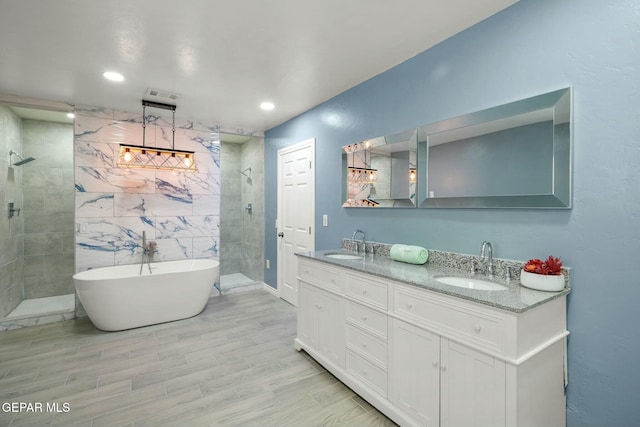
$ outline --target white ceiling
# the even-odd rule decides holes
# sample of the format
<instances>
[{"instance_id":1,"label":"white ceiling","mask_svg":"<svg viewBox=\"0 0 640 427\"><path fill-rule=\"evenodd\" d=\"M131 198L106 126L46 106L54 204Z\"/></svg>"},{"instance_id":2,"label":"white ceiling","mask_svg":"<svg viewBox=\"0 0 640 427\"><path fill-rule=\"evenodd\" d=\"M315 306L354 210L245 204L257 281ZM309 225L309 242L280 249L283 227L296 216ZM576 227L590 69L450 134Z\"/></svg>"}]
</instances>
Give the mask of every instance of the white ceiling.
<instances>
[{"instance_id":1,"label":"white ceiling","mask_svg":"<svg viewBox=\"0 0 640 427\"><path fill-rule=\"evenodd\" d=\"M141 111L140 101L149 87L179 94L176 114L180 117L217 123L225 127L238 127L260 131L267 130L396 65L509 6L518 0L213 0L27 0L0 0L0 93L10 94L131 111ZM111 83L102 78L105 70L117 70L126 76L123 83ZM277 107L271 112L260 111L258 104L265 100L271 100Z\"/></svg>"},{"instance_id":2,"label":"white ceiling","mask_svg":"<svg viewBox=\"0 0 640 427\"><path fill-rule=\"evenodd\" d=\"M9 108L11 108L18 117L27 120L35 120L68 124L73 124L73 119L68 117L66 112L19 107L10 104Z\"/></svg>"}]
</instances>

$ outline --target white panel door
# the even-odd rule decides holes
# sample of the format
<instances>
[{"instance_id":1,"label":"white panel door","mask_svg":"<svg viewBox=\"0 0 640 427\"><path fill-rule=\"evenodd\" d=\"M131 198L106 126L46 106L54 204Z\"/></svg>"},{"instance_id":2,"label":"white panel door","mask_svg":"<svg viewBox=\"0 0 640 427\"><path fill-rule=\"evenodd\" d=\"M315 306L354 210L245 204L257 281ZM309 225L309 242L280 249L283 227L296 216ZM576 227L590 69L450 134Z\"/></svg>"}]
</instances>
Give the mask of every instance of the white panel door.
<instances>
[{"instance_id":1,"label":"white panel door","mask_svg":"<svg viewBox=\"0 0 640 427\"><path fill-rule=\"evenodd\" d=\"M339 367L344 368L345 364L345 311L343 298L327 292L319 291L318 294L319 317L318 332L318 348L321 354L325 355Z\"/></svg>"},{"instance_id":2,"label":"white panel door","mask_svg":"<svg viewBox=\"0 0 640 427\"><path fill-rule=\"evenodd\" d=\"M472 427L502 427L506 426L505 411L505 362L442 337L441 349L441 427L467 426Z\"/></svg>"},{"instance_id":3,"label":"white panel door","mask_svg":"<svg viewBox=\"0 0 640 427\"><path fill-rule=\"evenodd\" d=\"M419 328L397 319L392 319L392 330L390 348L391 360L389 378L390 400L404 412L413 418L420 426L435 427L440 425L439 417L440 413L440 336Z\"/></svg>"},{"instance_id":4,"label":"white panel door","mask_svg":"<svg viewBox=\"0 0 640 427\"><path fill-rule=\"evenodd\" d=\"M277 282L280 297L293 305L297 305L297 284L296 280L297 264L296 252L314 250L315 186L314 171L315 157L315 139L311 139L278 151L278 218L277 222L278 244Z\"/></svg>"},{"instance_id":5,"label":"white panel door","mask_svg":"<svg viewBox=\"0 0 640 427\"><path fill-rule=\"evenodd\" d=\"M297 328L297 332L298 338L305 344L315 349L318 349L318 335L319 315L318 290L313 286L302 282L298 290L299 294Z\"/></svg>"}]
</instances>

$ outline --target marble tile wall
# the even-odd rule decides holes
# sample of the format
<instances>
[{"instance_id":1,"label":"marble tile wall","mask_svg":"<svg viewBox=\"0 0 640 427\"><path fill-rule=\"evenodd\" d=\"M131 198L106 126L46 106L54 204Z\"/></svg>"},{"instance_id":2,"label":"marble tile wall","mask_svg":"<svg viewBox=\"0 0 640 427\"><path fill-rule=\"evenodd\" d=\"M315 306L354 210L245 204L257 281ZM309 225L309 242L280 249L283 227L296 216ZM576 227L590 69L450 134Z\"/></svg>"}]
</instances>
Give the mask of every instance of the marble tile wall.
<instances>
[{"instance_id":1,"label":"marble tile wall","mask_svg":"<svg viewBox=\"0 0 640 427\"><path fill-rule=\"evenodd\" d=\"M141 169L122 169L117 167L116 162L120 143L142 145L142 115L91 107L76 107L74 155L75 162L76 242L75 247L76 271L106 266L137 263L141 261L142 249L142 231L146 232L147 239L157 241L156 261L196 258L218 259L220 235L220 149L218 128L176 119L175 148L194 151L198 171L194 173ZM171 117L147 115L146 145L153 147L171 147Z\"/></svg>"},{"instance_id":2,"label":"marble tile wall","mask_svg":"<svg viewBox=\"0 0 640 427\"><path fill-rule=\"evenodd\" d=\"M22 166L23 172L24 252L24 286L26 299L75 293L72 277L74 270L74 205L73 152L73 125L33 120L22 120L23 157L33 156L36 160Z\"/></svg>"},{"instance_id":3,"label":"marble tile wall","mask_svg":"<svg viewBox=\"0 0 640 427\"><path fill-rule=\"evenodd\" d=\"M224 275L242 272L242 230L244 214L241 195L241 180L243 176L237 171L241 170L241 144L223 142L221 146L221 161L222 165L221 176L221 209L220 213L221 229L220 242L224 250L220 255L220 273Z\"/></svg>"},{"instance_id":4,"label":"marble tile wall","mask_svg":"<svg viewBox=\"0 0 640 427\"><path fill-rule=\"evenodd\" d=\"M9 151L14 150L20 152L22 148L22 140L21 119L5 106L0 105L0 318L4 317L24 299L24 283L23 279L24 259L24 215L8 218L7 211L7 202L14 202L16 207L23 207L22 192L23 169L9 166Z\"/></svg>"}]
</instances>

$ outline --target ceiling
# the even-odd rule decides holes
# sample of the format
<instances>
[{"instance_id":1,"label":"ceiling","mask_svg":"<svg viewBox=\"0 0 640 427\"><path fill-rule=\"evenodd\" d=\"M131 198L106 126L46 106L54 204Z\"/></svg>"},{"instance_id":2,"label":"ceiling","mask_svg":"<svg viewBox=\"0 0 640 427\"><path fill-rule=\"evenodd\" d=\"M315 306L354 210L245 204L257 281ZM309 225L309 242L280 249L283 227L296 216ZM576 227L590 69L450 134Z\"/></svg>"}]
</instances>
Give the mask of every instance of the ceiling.
<instances>
[{"instance_id":1,"label":"ceiling","mask_svg":"<svg viewBox=\"0 0 640 427\"><path fill-rule=\"evenodd\" d=\"M27 120L35 120L68 124L73 124L73 118L68 117L66 112L28 108L11 105L8 107L11 108L16 115L21 118Z\"/></svg>"},{"instance_id":2,"label":"ceiling","mask_svg":"<svg viewBox=\"0 0 640 427\"><path fill-rule=\"evenodd\" d=\"M226 128L240 128L261 131L269 129L404 61L509 6L518 0L268 0L56 0L0 1L0 93L132 111L141 110L140 102L149 88L178 94L176 116L216 123ZM109 82L101 76L107 69L123 73L125 80L119 83ZM271 111L263 111L257 106L266 99L277 106Z\"/></svg>"}]
</instances>

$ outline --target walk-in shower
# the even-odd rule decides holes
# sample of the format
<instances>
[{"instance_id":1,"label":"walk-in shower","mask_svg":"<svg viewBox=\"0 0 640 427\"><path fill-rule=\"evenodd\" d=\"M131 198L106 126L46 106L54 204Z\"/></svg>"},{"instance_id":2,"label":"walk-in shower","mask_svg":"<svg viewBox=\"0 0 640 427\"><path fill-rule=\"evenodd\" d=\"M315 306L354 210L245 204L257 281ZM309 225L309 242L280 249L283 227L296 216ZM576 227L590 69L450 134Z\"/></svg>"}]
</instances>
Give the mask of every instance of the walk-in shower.
<instances>
[{"instance_id":1,"label":"walk-in shower","mask_svg":"<svg viewBox=\"0 0 640 427\"><path fill-rule=\"evenodd\" d=\"M264 270L263 252L264 236L263 147L263 138L221 134L221 207L220 228L221 232L220 245L220 289L223 294L263 286Z\"/></svg>"},{"instance_id":2,"label":"walk-in shower","mask_svg":"<svg viewBox=\"0 0 640 427\"><path fill-rule=\"evenodd\" d=\"M5 214L0 216L0 324L0 331L75 317L75 295L71 277L74 272L74 236L73 125L65 113L0 103L0 140L6 143L0 153L0 165L7 168L3 173L8 178L0 181L0 193L6 194ZM47 159L40 163L37 159Z\"/></svg>"}]
</instances>

